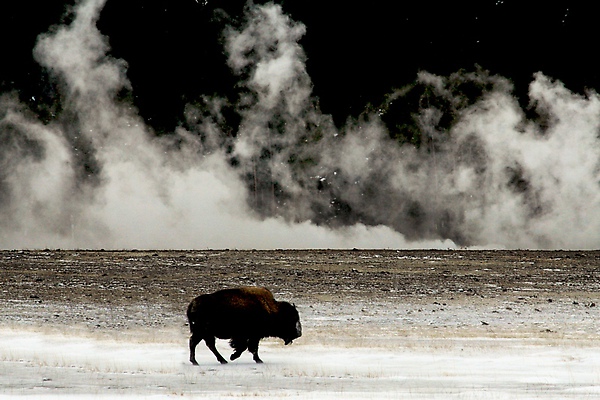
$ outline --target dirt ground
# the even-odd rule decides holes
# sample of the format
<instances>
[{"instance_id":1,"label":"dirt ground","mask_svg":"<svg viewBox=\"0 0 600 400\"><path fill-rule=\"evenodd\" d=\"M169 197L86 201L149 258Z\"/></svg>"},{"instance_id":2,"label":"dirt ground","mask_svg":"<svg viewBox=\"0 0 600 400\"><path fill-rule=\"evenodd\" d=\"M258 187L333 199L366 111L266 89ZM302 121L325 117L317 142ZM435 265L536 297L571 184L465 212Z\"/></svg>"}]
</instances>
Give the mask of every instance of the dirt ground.
<instances>
[{"instance_id":1,"label":"dirt ground","mask_svg":"<svg viewBox=\"0 0 600 400\"><path fill-rule=\"evenodd\" d=\"M591 337L599 335L595 325L595 313L600 300L600 251L456 251L333 250L213 251L47 251L0 251L0 322L6 326L57 327L68 325L91 330L145 330L149 327L176 328L186 333L184 311L190 300L199 294L237 285L258 285L270 288L277 298L297 303L303 319L314 328L327 329L328 319L345 320L349 327L368 324L373 331L385 323L381 318L393 318L396 329L423 333L432 329L462 330L475 329L475 334L509 336L530 332Z\"/></svg>"}]
</instances>

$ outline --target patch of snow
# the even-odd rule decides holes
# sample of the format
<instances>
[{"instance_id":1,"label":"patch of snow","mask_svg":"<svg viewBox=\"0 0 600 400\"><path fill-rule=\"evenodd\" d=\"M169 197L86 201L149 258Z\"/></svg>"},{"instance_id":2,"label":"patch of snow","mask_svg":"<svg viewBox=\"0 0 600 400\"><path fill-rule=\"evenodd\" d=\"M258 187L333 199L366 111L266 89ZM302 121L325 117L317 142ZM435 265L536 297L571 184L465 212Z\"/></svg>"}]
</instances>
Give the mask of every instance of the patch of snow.
<instances>
[{"instance_id":1,"label":"patch of snow","mask_svg":"<svg viewBox=\"0 0 600 400\"><path fill-rule=\"evenodd\" d=\"M205 345L200 344L197 353L199 367L192 366L187 359L187 337L181 335L179 343L173 341L172 332L158 332L152 341L134 341L130 334L123 340L71 334L66 328L64 334L32 330L1 328L0 333L0 400L18 397L22 400L45 398L102 399L117 396L121 399L149 399L192 398L231 399L243 397L270 399L467 399L506 399L523 398L546 399L579 399L600 396L600 345L592 341L517 338L397 337L386 345L383 337L337 343L335 330L342 322L332 320L331 332L309 331L307 335L322 335L318 340L301 338L288 347L275 340L263 340L260 350L265 364L255 364L248 352L235 362L220 366ZM222 354L230 354L226 341L218 341Z\"/></svg>"}]
</instances>

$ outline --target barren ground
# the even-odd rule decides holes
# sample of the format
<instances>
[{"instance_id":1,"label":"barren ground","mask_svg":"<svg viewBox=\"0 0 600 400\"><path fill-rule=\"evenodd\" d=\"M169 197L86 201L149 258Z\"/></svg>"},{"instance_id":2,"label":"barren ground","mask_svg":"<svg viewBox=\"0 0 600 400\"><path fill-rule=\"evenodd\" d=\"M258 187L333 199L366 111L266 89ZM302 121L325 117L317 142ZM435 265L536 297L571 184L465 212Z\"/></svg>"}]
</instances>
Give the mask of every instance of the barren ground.
<instances>
[{"instance_id":1,"label":"barren ground","mask_svg":"<svg viewBox=\"0 0 600 400\"><path fill-rule=\"evenodd\" d=\"M0 251L0 320L7 324L52 325L77 324L94 328L127 329L136 327L169 326L183 321L184 310L191 299L199 294L237 285L258 285L268 287L279 297L304 307L329 306L334 307L364 302L369 303L404 305L408 312L438 311L443 314L446 308L461 306L480 308L482 312L491 307L499 314L531 310L542 315L554 303L567 313L588 314L598 304L600 284L600 251L389 251L282 250L276 251ZM144 310L144 317L135 318L137 310Z\"/></svg>"}]
</instances>

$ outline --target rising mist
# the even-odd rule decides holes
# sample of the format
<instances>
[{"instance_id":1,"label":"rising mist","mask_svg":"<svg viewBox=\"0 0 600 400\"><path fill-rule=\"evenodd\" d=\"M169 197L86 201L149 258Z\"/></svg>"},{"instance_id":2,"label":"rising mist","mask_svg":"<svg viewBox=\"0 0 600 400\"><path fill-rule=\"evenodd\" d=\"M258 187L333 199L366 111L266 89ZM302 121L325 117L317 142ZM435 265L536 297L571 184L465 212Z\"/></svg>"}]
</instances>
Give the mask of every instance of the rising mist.
<instances>
[{"instance_id":1,"label":"rising mist","mask_svg":"<svg viewBox=\"0 0 600 400\"><path fill-rule=\"evenodd\" d=\"M157 135L138 114L127 95L135 90L127 79L127 61L111 57L109 41L95 26L105 1L89 0L77 6L71 23L54 27L39 37L32 54L61 91L56 104L48 104L45 118L40 116L19 101L15 92L0 95L0 248L322 248L357 247L394 248L470 246L520 248L597 248L600 243L599 98L593 91L584 96L571 93L560 83L538 72L529 86L529 105L524 108L514 96L511 81L485 71L459 72L447 77L420 72L411 86L391 91L384 103L370 108L340 128L319 108L306 67L307 56L299 43L307 28L289 17L280 6L272 4L248 6L244 23L223 28L228 67L239 80L233 97L208 94L185 108L186 120L169 135Z\"/></svg>"}]
</instances>

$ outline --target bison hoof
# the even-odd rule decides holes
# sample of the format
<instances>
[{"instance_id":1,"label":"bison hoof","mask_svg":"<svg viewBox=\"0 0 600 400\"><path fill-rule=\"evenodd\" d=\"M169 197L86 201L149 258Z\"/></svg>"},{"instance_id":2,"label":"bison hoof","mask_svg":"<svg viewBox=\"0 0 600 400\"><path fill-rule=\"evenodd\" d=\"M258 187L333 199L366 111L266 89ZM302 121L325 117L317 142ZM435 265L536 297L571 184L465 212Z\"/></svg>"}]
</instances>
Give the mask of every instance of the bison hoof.
<instances>
[{"instance_id":1,"label":"bison hoof","mask_svg":"<svg viewBox=\"0 0 600 400\"><path fill-rule=\"evenodd\" d=\"M225 359L221 359L218 361L222 364L227 364L228 363Z\"/></svg>"},{"instance_id":2,"label":"bison hoof","mask_svg":"<svg viewBox=\"0 0 600 400\"><path fill-rule=\"evenodd\" d=\"M194 365L196 366L199 365L195 359L191 359L190 362Z\"/></svg>"}]
</instances>

